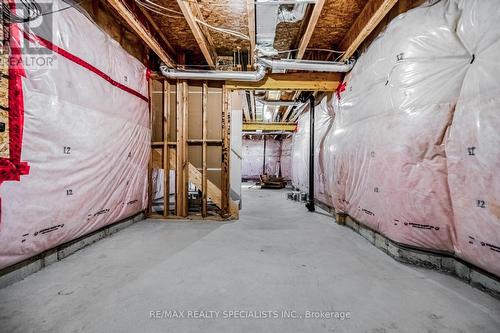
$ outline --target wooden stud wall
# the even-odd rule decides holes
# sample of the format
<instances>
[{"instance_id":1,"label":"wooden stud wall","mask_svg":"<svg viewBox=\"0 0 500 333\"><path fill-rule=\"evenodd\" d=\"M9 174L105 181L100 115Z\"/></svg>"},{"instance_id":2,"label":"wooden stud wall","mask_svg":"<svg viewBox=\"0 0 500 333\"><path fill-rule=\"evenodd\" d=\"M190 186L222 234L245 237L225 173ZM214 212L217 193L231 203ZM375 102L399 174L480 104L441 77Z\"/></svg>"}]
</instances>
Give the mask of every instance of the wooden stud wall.
<instances>
[{"instance_id":1,"label":"wooden stud wall","mask_svg":"<svg viewBox=\"0 0 500 333\"><path fill-rule=\"evenodd\" d=\"M162 218L216 219L215 212L223 219L238 217L237 206L230 200L229 172L230 142L229 138L230 110L230 100L228 91L219 83L195 82L181 81L171 82L153 74L150 84L151 105L150 103L152 138L152 152L148 174L149 180L148 194L150 201L148 211L151 217ZM155 213L152 206L153 200L153 174L158 169L164 169L163 214ZM189 209L188 188L189 183L194 184L201 192L199 213ZM175 201L173 213L169 208L171 203L169 192L170 184L175 180ZM175 170L175 178L169 179L170 170ZM209 206L210 201L214 204Z\"/></svg>"}]
</instances>

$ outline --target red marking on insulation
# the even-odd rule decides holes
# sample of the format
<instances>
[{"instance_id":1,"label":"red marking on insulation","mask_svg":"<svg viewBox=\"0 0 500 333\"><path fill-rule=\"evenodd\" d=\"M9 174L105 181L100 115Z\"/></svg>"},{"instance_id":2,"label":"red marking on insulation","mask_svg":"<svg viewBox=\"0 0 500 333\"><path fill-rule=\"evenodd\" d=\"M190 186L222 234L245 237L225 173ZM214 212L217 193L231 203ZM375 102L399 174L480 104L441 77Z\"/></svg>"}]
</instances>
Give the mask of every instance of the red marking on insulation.
<instances>
[{"instance_id":1,"label":"red marking on insulation","mask_svg":"<svg viewBox=\"0 0 500 333\"><path fill-rule=\"evenodd\" d=\"M35 42L55 52L69 60L79 65L96 74L114 86L147 102L149 101L148 97L144 96L139 92L118 82L114 80L108 75L89 63L82 59L61 48L49 41L41 37L34 34L29 34L24 31L24 38L32 42Z\"/></svg>"}]
</instances>

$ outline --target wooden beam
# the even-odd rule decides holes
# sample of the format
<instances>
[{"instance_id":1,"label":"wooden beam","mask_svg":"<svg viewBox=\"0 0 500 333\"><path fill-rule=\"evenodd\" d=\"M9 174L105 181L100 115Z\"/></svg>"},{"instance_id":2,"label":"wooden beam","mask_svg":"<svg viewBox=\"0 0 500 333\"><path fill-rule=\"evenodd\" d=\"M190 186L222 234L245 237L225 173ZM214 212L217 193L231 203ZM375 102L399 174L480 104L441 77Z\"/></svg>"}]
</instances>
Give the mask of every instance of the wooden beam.
<instances>
[{"instance_id":1,"label":"wooden beam","mask_svg":"<svg viewBox=\"0 0 500 333\"><path fill-rule=\"evenodd\" d=\"M148 199L147 208L146 212L148 216L152 214L153 184L152 180L153 162L153 151L151 146L149 158L148 167ZM149 107L149 129L152 130L153 118L152 96L153 90L153 81L150 79L148 83L149 87L149 102L150 100Z\"/></svg>"},{"instance_id":2,"label":"wooden beam","mask_svg":"<svg viewBox=\"0 0 500 333\"><path fill-rule=\"evenodd\" d=\"M349 30L340 44L340 49L345 51L341 61L348 60L354 53L362 43L378 25L381 21L389 12L398 1L399 0L369 0Z\"/></svg>"},{"instance_id":3,"label":"wooden beam","mask_svg":"<svg viewBox=\"0 0 500 333\"><path fill-rule=\"evenodd\" d=\"M255 22L256 24L255 15L255 4L254 0L247 0L247 11L248 25L250 41L249 62L250 65L253 65L254 59L254 54L256 43L256 27Z\"/></svg>"},{"instance_id":4,"label":"wooden beam","mask_svg":"<svg viewBox=\"0 0 500 333\"><path fill-rule=\"evenodd\" d=\"M163 216L166 217L169 215L170 205L170 173L169 148L168 144L163 144L163 155L164 185L164 205ZM163 140L168 143L169 135L169 120L170 98L170 84L165 79L162 83L163 87Z\"/></svg>"},{"instance_id":5,"label":"wooden beam","mask_svg":"<svg viewBox=\"0 0 500 333\"><path fill-rule=\"evenodd\" d=\"M287 119L290 113L293 108L293 106L288 106L286 111L283 116L281 120L282 122L286 122ZM301 91L296 91L293 96L292 101L296 101L296 100L300 95Z\"/></svg>"},{"instance_id":6,"label":"wooden beam","mask_svg":"<svg viewBox=\"0 0 500 333\"><path fill-rule=\"evenodd\" d=\"M188 213L187 190L187 160L187 127L188 99L188 87L186 81L177 81L177 132L176 161L176 215L184 217L187 217Z\"/></svg>"},{"instance_id":7,"label":"wooden beam","mask_svg":"<svg viewBox=\"0 0 500 333\"><path fill-rule=\"evenodd\" d=\"M176 52L175 50L170 43L163 32L145 8L141 6L137 6L147 20L148 20L149 25L150 24L161 39L168 50L169 54L173 55L175 57Z\"/></svg>"},{"instance_id":8,"label":"wooden beam","mask_svg":"<svg viewBox=\"0 0 500 333\"><path fill-rule=\"evenodd\" d=\"M308 26L299 44L297 56L296 59L302 59L308 46L315 28L318 21L326 0L319 0L315 3L314 8L309 21Z\"/></svg>"},{"instance_id":9,"label":"wooden beam","mask_svg":"<svg viewBox=\"0 0 500 333\"><path fill-rule=\"evenodd\" d=\"M241 91L242 100L243 112L245 117L245 121L251 121L251 118L249 109L249 105L247 95L245 91Z\"/></svg>"},{"instance_id":10,"label":"wooden beam","mask_svg":"<svg viewBox=\"0 0 500 333\"><path fill-rule=\"evenodd\" d=\"M255 99L255 95L253 90L250 91L250 96L251 112L251 119L254 121L256 121L256 110Z\"/></svg>"},{"instance_id":11,"label":"wooden beam","mask_svg":"<svg viewBox=\"0 0 500 333\"><path fill-rule=\"evenodd\" d=\"M202 87L202 141L203 139L202 148L202 178L201 182L202 198L202 216L207 218L208 212L208 208L207 201L208 197L207 193L208 191L207 172L208 174L207 165L207 138L208 116L207 118L208 110L208 85L205 80Z\"/></svg>"},{"instance_id":12,"label":"wooden beam","mask_svg":"<svg viewBox=\"0 0 500 333\"><path fill-rule=\"evenodd\" d=\"M210 51L212 52L214 59L218 56L217 55L215 49L215 44L213 39L211 36L209 28L205 25L203 24L199 24L199 26L203 33ZM205 23L207 23L205 21L199 5L198 2L190 1L189 0L189 5L191 9L193 16L197 19ZM199 23L198 21L197 24Z\"/></svg>"},{"instance_id":13,"label":"wooden beam","mask_svg":"<svg viewBox=\"0 0 500 333\"><path fill-rule=\"evenodd\" d=\"M233 90L295 90L318 91L334 91L336 90L341 79L341 73L280 73L278 74L271 74L259 82L240 82L236 81L230 82L226 82L226 88Z\"/></svg>"},{"instance_id":14,"label":"wooden beam","mask_svg":"<svg viewBox=\"0 0 500 333\"><path fill-rule=\"evenodd\" d=\"M216 56L214 48L209 43L202 30L196 21L197 17L193 13L191 8L188 2L184 0L176 0L183 14L186 19L195 38L209 66L215 67L215 60ZM197 19L202 19L201 17Z\"/></svg>"},{"instance_id":15,"label":"wooden beam","mask_svg":"<svg viewBox=\"0 0 500 333\"><path fill-rule=\"evenodd\" d=\"M242 130L245 131L286 131L291 132L295 131L297 127L296 123L274 122L267 122L269 123L261 122L245 122L247 123L243 123Z\"/></svg>"},{"instance_id":16,"label":"wooden beam","mask_svg":"<svg viewBox=\"0 0 500 333\"><path fill-rule=\"evenodd\" d=\"M106 0L108 4L116 10L116 11L125 21L139 36L151 49L152 51L156 53L161 60L168 66L174 67L175 63L169 55L165 51L161 46L157 40L153 37L151 33L137 17L131 12L128 9L121 0Z\"/></svg>"},{"instance_id":17,"label":"wooden beam","mask_svg":"<svg viewBox=\"0 0 500 333\"><path fill-rule=\"evenodd\" d=\"M223 101L222 116L222 154L221 177L221 205L222 217L228 217L231 215L230 208L230 114L231 110L230 91L223 85L222 92Z\"/></svg>"},{"instance_id":18,"label":"wooden beam","mask_svg":"<svg viewBox=\"0 0 500 333\"><path fill-rule=\"evenodd\" d=\"M222 208L222 201L221 190L213 183L209 180L207 180L207 195L213 202L217 207ZM202 173L192 164L188 162L189 175L189 179L196 187L201 188L202 186ZM229 201L231 216L235 216L235 214L238 210L238 206L231 199Z\"/></svg>"}]
</instances>

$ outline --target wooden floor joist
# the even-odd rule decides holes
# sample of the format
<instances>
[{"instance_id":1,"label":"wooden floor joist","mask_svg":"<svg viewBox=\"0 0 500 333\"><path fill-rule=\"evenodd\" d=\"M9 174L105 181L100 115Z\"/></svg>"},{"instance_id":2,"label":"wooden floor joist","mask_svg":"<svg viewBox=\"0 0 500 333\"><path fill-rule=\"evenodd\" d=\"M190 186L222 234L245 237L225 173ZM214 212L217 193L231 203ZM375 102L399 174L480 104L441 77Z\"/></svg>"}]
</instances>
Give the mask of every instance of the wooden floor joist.
<instances>
[{"instance_id":1,"label":"wooden floor joist","mask_svg":"<svg viewBox=\"0 0 500 333\"><path fill-rule=\"evenodd\" d=\"M256 24L255 8L255 4L254 0L246 0L247 2L247 9L248 25L250 41L249 60L249 64L252 65L254 61L254 54L256 43L256 36L255 38L256 29L255 22Z\"/></svg>"},{"instance_id":2,"label":"wooden floor joist","mask_svg":"<svg viewBox=\"0 0 500 333\"><path fill-rule=\"evenodd\" d=\"M194 15L189 2L184 0L176 0L184 16L188 23L192 33L196 40L207 62L210 67L215 67L215 63L216 55L214 48L206 37L196 20L201 18L198 18Z\"/></svg>"},{"instance_id":3,"label":"wooden floor joist","mask_svg":"<svg viewBox=\"0 0 500 333\"><path fill-rule=\"evenodd\" d=\"M319 18L325 4L326 0L319 0L314 4L314 8L309 21L308 26L299 44L299 47L296 59L302 59L306 51Z\"/></svg>"},{"instance_id":4,"label":"wooden floor joist","mask_svg":"<svg viewBox=\"0 0 500 333\"><path fill-rule=\"evenodd\" d=\"M348 60L355 52L362 43L378 25L381 21L389 12L398 1L399 0L369 0L349 30L340 44L340 49L345 51L341 61Z\"/></svg>"},{"instance_id":5,"label":"wooden floor joist","mask_svg":"<svg viewBox=\"0 0 500 333\"><path fill-rule=\"evenodd\" d=\"M153 37L151 33L139 19L126 7L122 1L118 0L106 0L109 5L115 9L115 10L136 33L167 66L174 67L176 62L167 54L162 46L158 41L158 40Z\"/></svg>"}]
</instances>

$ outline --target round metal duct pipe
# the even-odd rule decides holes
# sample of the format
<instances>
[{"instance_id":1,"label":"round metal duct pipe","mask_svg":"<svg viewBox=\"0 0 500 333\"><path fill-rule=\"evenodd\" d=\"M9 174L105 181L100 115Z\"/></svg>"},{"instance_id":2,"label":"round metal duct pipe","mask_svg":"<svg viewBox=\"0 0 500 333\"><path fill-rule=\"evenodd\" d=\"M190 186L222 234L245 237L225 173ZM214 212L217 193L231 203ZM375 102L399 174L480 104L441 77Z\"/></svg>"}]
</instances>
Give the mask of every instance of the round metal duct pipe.
<instances>
[{"instance_id":1,"label":"round metal duct pipe","mask_svg":"<svg viewBox=\"0 0 500 333\"><path fill-rule=\"evenodd\" d=\"M204 80L235 81L257 82L263 79L266 73L266 67L257 64L257 70L252 72L225 71L205 70L178 70L169 68L165 66L161 66L160 69L161 73L166 77L174 80L178 79L195 80Z\"/></svg>"},{"instance_id":2,"label":"round metal duct pipe","mask_svg":"<svg viewBox=\"0 0 500 333\"><path fill-rule=\"evenodd\" d=\"M274 70L297 70L301 71L324 72L349 72L353 67L355 62L351 61L347 63L335 62L322 61L296 60L291 59L289 60L275 60L263 58L259 58L259 62L270 68Z\"/></svg>"}]
</instances>

